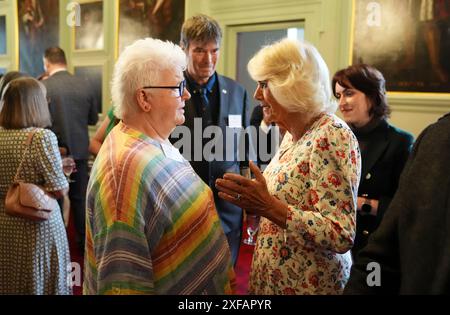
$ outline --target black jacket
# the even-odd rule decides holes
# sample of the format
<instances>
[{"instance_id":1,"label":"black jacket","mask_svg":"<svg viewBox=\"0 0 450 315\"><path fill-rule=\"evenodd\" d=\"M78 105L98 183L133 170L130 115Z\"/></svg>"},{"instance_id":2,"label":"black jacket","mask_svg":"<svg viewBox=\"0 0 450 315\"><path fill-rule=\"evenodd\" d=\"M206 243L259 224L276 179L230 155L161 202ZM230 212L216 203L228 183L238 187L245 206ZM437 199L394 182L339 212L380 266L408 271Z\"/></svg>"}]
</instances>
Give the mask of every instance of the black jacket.
<instances>
[{"instance_id":1,"label":"black jacket","mask_svg":"<svg viewBox=\"0 0 450 315\"><path fill-rule=\"evenodd\" d=\"M401 176L398 190L393 199L380 226L369 239L368 245L360 252L356 263L352 268L350 279L345 290L345 294L450 294L450 113L435 123L428 127L418 138L408 161ZM381 286L367 286L367 276L376 269L367 270L367 265L372 262L379 264Z\"/></svg>"},{"instance_id":2,"label":"black jacket","mask_svg":"<svg viewBox=\"0 0 450 315\"><path fill-rule=\"evenodd\" d=\"M250 119L250 125L255 127L256 132L254 135L254 139L251 139L252 147L253 151L251 151L249 159L254 160L256 159L258 167L262 168L264 166L268 165L278 149L280 144L280 132L277 126L273 122L267 134L262 130L260 126L263 119L263 111L262 107L258 105L254 107ZM252 152L256 156L251 156Z\"/></svg>"},{"instance_id":3,"label":"black jacket","mask_svg":"<svg viewBox=\"0 0 450 315\"><path fill-rule=\"evenodd\" d=\"M397 189L400 175L408 158L414 140L412 135L393 126L382 120L374 129L369 132L365 133L354 131L360 143L364 142L365 149L362 149L362 167L360 184L358 190L358 196L367 195L367 198L379 200L377 216L365 215L358 211L357 216L356 234L355 243L352 251L354 255L367 244L367 240L370 235L379 225L383 216Z\"/></svg>"},{"instance_id":4,"label":"black jacket","mask_svg":"<svg viewBox=\"0 0 450 315\"><path fill-rule=\"evenodd\" d=\"M52 121L52 126L50 129L57 135L59 146L66 147L75 160L81 160L88 159L89 155L88 149L89 143L88 125L95 125L98 120L98 108L91 89L83 79L73 75L66 71L61 71L55 73L43 82L47 90L47 97L49 100L49 109Z\"/></svg>"}]
</instances>

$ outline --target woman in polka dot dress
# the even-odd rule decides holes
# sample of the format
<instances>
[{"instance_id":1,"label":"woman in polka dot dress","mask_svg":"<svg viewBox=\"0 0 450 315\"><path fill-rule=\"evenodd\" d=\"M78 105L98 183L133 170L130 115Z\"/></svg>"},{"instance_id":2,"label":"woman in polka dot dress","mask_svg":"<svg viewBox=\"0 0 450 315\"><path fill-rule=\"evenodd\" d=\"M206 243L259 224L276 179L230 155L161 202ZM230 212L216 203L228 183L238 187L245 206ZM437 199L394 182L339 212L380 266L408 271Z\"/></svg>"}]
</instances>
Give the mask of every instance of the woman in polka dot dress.
<instances>
[{"instance_id":1,"label":"woman in polka dot dress","mask_svg":"<svg viewBox=\"0 0 450 315\"><path fill-rule=\"evenodd\" d=\"M72 294L68 269L70 270L70 258L67 237L60 209L55 209L48 220L41 222L35 222L23 218L7 215L4 208L5 198L8 188L13 181L15 175L26 146L25 142L31 131L35 131L34 135L19 175L19 179L41 185L56 197L62 196L69 186L62 172L62 165L55 134L51 131L43 128L50 125L50 118L43 85L32 78L20 78L11 81L6 87L0 108L0 257L0 294Z\"/></svg>"}]
</instances>

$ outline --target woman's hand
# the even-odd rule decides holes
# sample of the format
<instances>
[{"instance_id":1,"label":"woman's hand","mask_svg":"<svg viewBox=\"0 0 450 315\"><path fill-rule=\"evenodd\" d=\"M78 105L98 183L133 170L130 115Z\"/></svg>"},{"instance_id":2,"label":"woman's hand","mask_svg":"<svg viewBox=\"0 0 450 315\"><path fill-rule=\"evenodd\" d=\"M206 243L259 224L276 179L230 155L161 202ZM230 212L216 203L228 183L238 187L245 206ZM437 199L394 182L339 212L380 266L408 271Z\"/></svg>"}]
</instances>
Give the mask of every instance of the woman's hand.
<instances>
[{"instance_id":1,"label":"woman's hand","mask_svg":"<svg viewBox=\"0 0 450 315\"><path fill-rule=\"evenodd\" d=\"M373 216L377 216L379 201L375 199L369 199L365 197L362 197L358 196L357 201L357 210L361 212L359 213L365 214L369 214ZM370 204L371 208L371 211L368 213L362 211L362 206L365 204Z\"/></svg>"},{"instance_id":2,"label":"woman's hand","mask_svg":"<svg viewBox=\"0 0 450 315\"><path fill-rule=\"evenodd\" d=\"M63 197L67 194L69 189L67 187L66 189L56 191L48 192L51 196L52 195L55 199L59 199Z\"/></svg>"},{"instance_id":3,"label":"woman's hand","mask_svg":"<svg viewBox=\"0 0 450 315\"><path fill-rule=\"evenodd\" d=\"M223 179L216 179L216 187L219 191L219 197L244 209L250 214L263 216L283 227L285 223L287 211L287 206L269 193L265 179L259 169L254 163L250 161L250 169L256 179L249 179L237 174L231 173L226 173L223 177Z\"/></svg>"}]
</instances>

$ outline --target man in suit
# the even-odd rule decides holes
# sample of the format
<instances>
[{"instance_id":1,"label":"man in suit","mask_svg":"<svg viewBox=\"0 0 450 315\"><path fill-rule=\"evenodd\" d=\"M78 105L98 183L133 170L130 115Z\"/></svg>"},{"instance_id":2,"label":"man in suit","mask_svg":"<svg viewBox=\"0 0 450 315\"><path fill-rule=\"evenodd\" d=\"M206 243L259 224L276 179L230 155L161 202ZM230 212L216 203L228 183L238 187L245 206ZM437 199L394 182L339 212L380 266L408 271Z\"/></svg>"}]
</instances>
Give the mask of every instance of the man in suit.
<instances>
[{"instance_id":1,"label":"man in suit","mask_svg":"<svg viewBox=\"0 0 450 315\"><path fill-rule=\"evenodd\" d=\"M419 136L401 175L398 189L379 227L371 236L366 247L360 251L358 258L352 268L350 279L345 290L345 294L450 294L450 230L450 113L430 126Z\"/></svg>"},{"instance_id":2,"label":"man in suit","mask_svg":"<svg viewBox=\"0 0 450 315\"><path fill-rule=\"evenodd\" d=\"M90 88L83 79L74 76L67 71L67 63L64 51L58 47L49 47L44 54L44 68L49 77L43 82L47 89L47 97L49 100L49 108L52 119L52 129L57 136L61 152L72 156L75 161L76 167L76 172L72 173L70 179L69 197L79 244L81 250L84 250L85 228L85 197L88 179L88 162L89 154L88 150L89 142L88 125L95 125L98 119L97 105L93 94Z\"/></svg>"},{"instance_id":3,"label":"man in suit","mask_svg":"<svg viewBox=\"0 0 450 315\"><path fill-rule=\"evenodd\" d=\"M184 128L189 128L191 144L189 148L183 148L183 155L190 161L192 166L197 173L213 190L216 207L231 250L233 263L236 262L240 244L242 225L242 209L219 198L215 185L215 180L227 172L239 173L239 151L239 137L229 136L226 130L240 130L248 126L249 116L249 107L247 93L243 87L231 79L220 75L216 73L216 64L219 57L220 45L222 34L220 27L216 21L206 15L197 15L186 20L182 26L180 45L187 55L188 63L185 75L188 90L192 96L190 100L186 101ZM201 137L205 129L210 130L221 131L222 136ZM179 146L180 127L177 127L171 139L175 146ZM219 152L223 153L223 160L214 158L214 154ZM209 155L211 141L216 144Z\"/></svg>"},{"instance_id":4,"label":"man in suit","mask_svg":"<svg viewBox=\"0 0 450 315\"><path fill-rule=\"evenodd\" d=\"M268 165L278 149L285 132L284 130L280 130L279 126L269 120L270 114L270 108L258 105L254 107L250 120L250 125L256 128L256 144L253 144L257 157L257 166L263 171Z\"/></svg>"}]
</instances>

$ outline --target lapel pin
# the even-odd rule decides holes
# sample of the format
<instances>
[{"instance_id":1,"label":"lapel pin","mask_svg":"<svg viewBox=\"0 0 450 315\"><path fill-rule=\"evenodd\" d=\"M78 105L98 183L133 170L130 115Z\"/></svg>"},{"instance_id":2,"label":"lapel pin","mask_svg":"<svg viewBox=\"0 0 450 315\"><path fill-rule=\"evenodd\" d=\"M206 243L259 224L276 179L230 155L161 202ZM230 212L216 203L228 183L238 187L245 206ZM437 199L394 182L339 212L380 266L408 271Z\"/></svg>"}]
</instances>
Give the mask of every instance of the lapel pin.
<instances>
[{"instance_id":1,"label":"lapel pin","mask_svg":"<svg viewBox=\"0 0 450 315\"><path fill-rule=\"evenodd\" d=\"M371 177L371 175L369 172L366 176L366 178L368 181Z\"/></svg>"}]
</instances>

